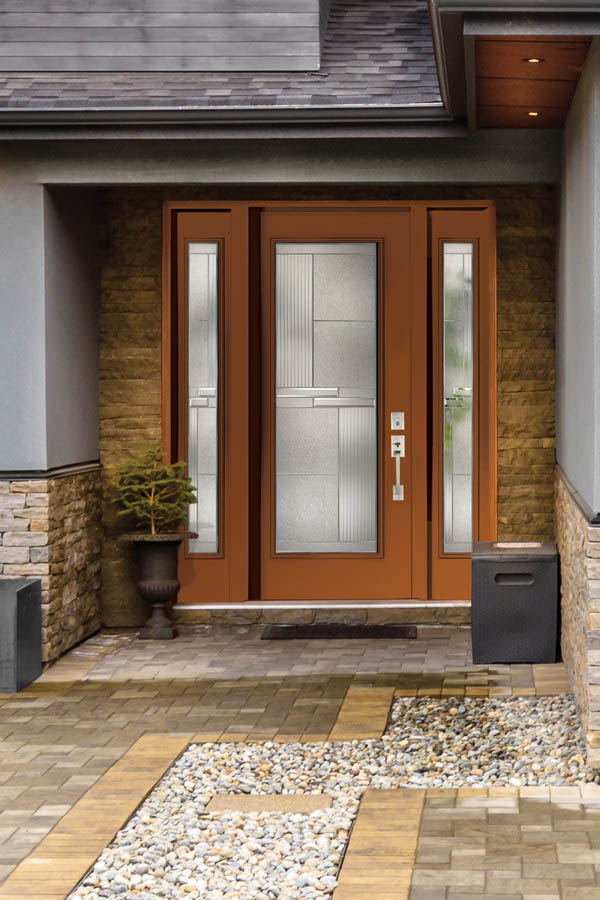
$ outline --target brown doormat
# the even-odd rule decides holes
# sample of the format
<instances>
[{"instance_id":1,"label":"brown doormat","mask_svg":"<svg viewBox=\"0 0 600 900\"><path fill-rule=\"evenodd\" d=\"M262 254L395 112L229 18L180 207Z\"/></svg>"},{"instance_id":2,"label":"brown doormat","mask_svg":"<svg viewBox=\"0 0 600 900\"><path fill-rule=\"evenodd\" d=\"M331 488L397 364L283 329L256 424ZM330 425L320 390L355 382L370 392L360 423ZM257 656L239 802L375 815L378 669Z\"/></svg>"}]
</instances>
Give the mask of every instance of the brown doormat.
<instances>
[{"instance_id":1,"label":"brown doormat","mask_svg":"<svg viewBox=\"0 0 600 900\"><path fill-rule=\"evenodd\" d=\"M262 640L322 639L417 639L417 627L413 625L400 625L396 624L382 625L361 625L331 623L331 624L270 625L265 627L261 635Z\"/></svg>"}]
</instances>

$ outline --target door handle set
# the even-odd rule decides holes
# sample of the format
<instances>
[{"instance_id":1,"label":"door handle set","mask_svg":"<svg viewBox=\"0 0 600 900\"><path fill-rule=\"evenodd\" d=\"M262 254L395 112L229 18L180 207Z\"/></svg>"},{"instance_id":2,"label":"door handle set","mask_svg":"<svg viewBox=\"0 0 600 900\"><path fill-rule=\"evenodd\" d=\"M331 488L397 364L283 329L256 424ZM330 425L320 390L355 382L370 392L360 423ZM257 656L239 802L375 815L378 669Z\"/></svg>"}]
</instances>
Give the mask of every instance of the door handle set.
<instances>
[{"instance_id":1,"label":"door handle set","mask_svg":"<svg viewBox=\"0 0 600 900\"><path fill-rule=\"evenodd\" d=\"M395 462L396 475L395 482L393 486L393 501L404 501L404 486L401 482L400 460L405 457L405 435L391 434L391 455ZM392 431L404 430L404 412L391 412L391 427Z\"/></svg>"}]
</instances>

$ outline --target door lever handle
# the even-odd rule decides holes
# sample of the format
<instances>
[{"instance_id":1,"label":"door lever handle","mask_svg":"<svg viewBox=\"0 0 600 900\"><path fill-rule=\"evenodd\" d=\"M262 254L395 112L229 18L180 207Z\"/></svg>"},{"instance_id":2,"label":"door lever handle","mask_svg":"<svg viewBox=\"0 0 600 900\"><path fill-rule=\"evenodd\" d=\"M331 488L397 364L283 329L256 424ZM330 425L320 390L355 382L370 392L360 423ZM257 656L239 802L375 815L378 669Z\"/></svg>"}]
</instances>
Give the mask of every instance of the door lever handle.
<instances>
[{"instance_id":1,"label":"door lever handle","mask_svg":"<svg viewBox=\"0 0 600 900\"><path fill-rule=\"evenodd\" d=\"M396 473L395 483L393 487L393 500L404 500L404 487L401 483L400 465L400 461L405 455L405 435L391 435L391 455L395 462Z\"/></svg>"}]
</instances>

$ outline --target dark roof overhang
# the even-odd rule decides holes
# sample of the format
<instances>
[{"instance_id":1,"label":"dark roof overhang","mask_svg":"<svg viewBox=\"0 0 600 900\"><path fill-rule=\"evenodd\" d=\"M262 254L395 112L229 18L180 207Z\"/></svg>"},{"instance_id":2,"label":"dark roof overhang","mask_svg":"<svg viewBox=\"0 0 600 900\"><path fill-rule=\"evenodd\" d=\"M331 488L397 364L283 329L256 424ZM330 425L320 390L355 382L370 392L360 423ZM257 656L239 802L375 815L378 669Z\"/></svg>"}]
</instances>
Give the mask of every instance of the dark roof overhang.
<instances>
[{"instance_id":1,"label":"dark roof overhang","mask_svg":"<svg viewBox=\"0 0 600 900\"><path fill-rule=\"evenodd\" d=\"M447 110L454 119L467 120L469 128L474 128L476 120L475 80L475 41L478 35L584 36L592 37L600 34L600 3L589 0L493 0L428 0L431 16L434 46L442 99Z\"/></svg>"},{"instance_id":2,"label":"dark roof overhang","mask_svg":"<svg viewBox=\"0 0 600 900\"><path fill-rule=\"evenodd\" d=\"M92 107L6 108L0 110L0 140L95 139L195 140L200 139L319 139L463 137L468 133L467 121L473 126L474 42L477 34L513 34L600 35L600 3L588 0L534 0L428 0L432 24L434 47L442 101L438 103L372 106L307 106L235 108L163 107L97 108Z\"/></svg>"},{"instance_id":3,"label":"dark roof overhang","mask_svg":"<svg viewBox=\"0 0 600 900\"><path fill-rule=\"evenodd\" d=\"M534 14L547 13L573 14L578 15L585 13L600 13L600 4L595 0L501 0L497 3L497 0L429 0L430 4L441 12L480 13L499 13L503 14L524 13Z\"/></svg>"},{"instance_id":4,"label":"dark roof overhang","mask_svg":"<svg viewBox=\"0 0 600 900\"><path fill-rule=\"evenodd\" d=\"M97 138L187 139L327 139L439 137L466 134L464 123L456 123L440 99L426 0L335 0L336 12L323 47L320 72L236 71L146 71L144 67L126 72L88 68L80 70L47 70L32 56L32 71L1 71L0 139Z\"/></svg>"},{"instance_id":5,"label":"dark roof overhang","mask_svg":"<svg viewBox=\"0 0 600 900\"><path fill-rule=\"evenodd\" d=\"M0 135L2 139L78 138L83 139L128 139L141 137L151 140L174 139L290 139L376 138L397 137L414 138L465 135L465 126L455 122L443 103L378 107L303 107L206 109L201 107L138 107L118 109L95 108L41 109L5 109L0 111Z\"/></svg>"}]
</instances>

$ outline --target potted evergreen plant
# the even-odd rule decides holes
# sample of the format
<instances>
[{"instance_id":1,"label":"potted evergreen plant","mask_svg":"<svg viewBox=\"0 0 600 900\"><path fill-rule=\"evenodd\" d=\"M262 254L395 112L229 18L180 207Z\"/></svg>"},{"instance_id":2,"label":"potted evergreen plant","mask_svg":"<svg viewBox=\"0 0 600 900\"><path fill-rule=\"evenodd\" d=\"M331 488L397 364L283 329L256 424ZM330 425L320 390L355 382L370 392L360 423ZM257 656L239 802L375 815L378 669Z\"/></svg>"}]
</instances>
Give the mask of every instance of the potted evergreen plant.
<instances>
[{"instance_id":1,"label":"potted evergreen plant","mask_svg":"<svg viewBox=\"0 0 600 900\"><path fill-rule=\"evenodd\" d=\"M178 530L187 524L189 504L196 503L195 490L189 477L185 475L185 462L165 464L163 448L156 445L125 461L113 470L111 480L114 501L119 509L118 514L128 519L135 531L122 537L135 544L139 567L138 588L141 594L152 606L152 614L139 635L145 639L168 639L177 636L177 631L171 619L169 608L180 587L177 577L177 562L179 547L184 539L197 536L193 532Z\"/></svg>"}]
</instances>

